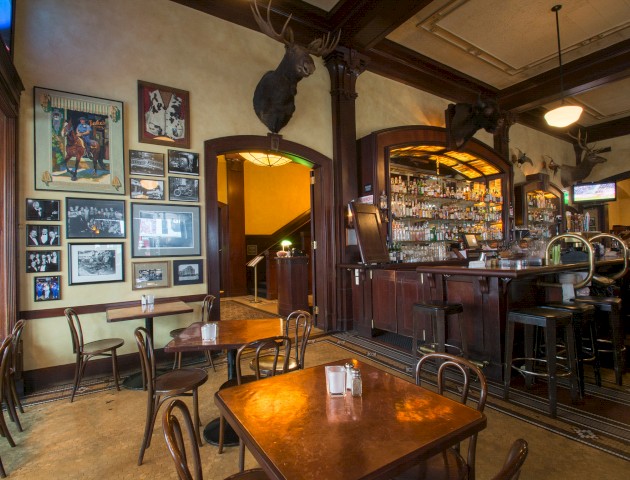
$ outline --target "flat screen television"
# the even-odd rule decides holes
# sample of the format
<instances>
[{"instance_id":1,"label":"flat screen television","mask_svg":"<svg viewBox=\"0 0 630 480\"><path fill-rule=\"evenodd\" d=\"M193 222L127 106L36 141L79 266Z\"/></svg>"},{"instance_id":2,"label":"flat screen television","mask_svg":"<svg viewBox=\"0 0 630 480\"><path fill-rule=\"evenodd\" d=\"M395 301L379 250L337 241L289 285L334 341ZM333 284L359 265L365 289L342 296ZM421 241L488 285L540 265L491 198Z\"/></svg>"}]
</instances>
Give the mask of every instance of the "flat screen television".
<instances>
[{"instance_id":1,"label":"flat screen television","mask_svg":"<svg viewBox=\"0 0 630 480\"><path fill-rule=\"evenodd\" d=\"M616 182L607 182L605 183L599 183L577 184L573 186L573 202L576 203L599 202L607 202L616 200Z\"/></svg>"}]
</instances>

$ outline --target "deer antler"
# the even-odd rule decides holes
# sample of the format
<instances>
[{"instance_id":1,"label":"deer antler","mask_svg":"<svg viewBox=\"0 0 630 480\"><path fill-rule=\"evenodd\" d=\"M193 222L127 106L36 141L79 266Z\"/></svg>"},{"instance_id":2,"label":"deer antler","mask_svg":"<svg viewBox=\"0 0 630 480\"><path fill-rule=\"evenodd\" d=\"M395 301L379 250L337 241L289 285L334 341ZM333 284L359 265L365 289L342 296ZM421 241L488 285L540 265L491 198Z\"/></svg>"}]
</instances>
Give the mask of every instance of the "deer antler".
<instances>
[{"instance_id":1,"label":"deer antler","mask_svg":"<svg viewBox=\"0 0 630 480\"><path fill-rule=\"evenodd\" d=\"M568 134L570 137L577 141L579 147L583 150L587 152L589 152L595 148L593 147L592 149L587 146L587 134L585 134L584 140L582 140L581 135L581 130L578 130L578 135L577 137L568 132Z\"/></svg>"},{"instance_id":2,"label":"deer antler","mask_svg":"<svg viewBox=\"0 0 630 480\"><path fill-rule=\"evenodd\" d=\"M271 38L289 46L294 44L293 31L288 25L292 17L292 14L290 14L283 26L283 27L280 33L276 32L270 21L270 12L272 0L270 0L267 9L267 16L266 21L262 16L259 11L256 1L253 0L250 5L254 18L259 27L262 32Z\"/></svg>"},{"instance_id":3,"label":"deer antler","mask_svg":"<svg viewBox=\"0 0 630 480\"><path fill-rule=\"evenodd\" d=\"M306 47L308 52L313 55L317 56L322 57L333 51L336 47L340 39L341 34L341 30L339 30L336 36L332 37L330 32L320 38L314 40Z\"/></svg>"}]
</instances>

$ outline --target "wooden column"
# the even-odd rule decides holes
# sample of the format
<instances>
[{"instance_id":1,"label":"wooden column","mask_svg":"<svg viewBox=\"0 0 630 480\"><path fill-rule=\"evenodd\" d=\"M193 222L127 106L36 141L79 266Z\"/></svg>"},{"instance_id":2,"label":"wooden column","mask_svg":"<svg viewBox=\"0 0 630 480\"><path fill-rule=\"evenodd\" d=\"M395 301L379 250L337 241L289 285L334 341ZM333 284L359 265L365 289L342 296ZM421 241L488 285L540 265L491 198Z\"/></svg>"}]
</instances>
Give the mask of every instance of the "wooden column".
<instances>
[{"instance_id":1,"label":"wooden column","mask_svg":"<svg viewBox=\"0 0 630 480\"><path fill-rule=\"evenodd\" d=\"M230 274L225 280L225 296L242 296L247 295L247 287L245 225L244 188L244 175L243 160L235 156L226 156L227 184L227 194L229 209L228 229L229 233L229 251L222 253L228 255Z\"/></svg>"}]
</instances>

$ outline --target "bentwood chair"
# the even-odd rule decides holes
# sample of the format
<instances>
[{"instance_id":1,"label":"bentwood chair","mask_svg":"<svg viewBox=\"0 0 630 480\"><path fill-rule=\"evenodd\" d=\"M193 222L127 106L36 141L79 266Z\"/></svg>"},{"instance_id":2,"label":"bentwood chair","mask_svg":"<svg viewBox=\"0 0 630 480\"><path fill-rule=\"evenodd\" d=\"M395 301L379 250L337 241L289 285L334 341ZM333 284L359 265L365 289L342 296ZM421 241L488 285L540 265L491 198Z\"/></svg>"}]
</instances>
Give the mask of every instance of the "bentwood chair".
<instances>
[{"instance_id":1,"label":"bentwood chair","mask_svg":"<svg viewBox=\"0 0 630 480\"><path fill-rule=\"evenodd\" d=\"M513 442L506 459L501 469L491 480L518 480L519 478L522 466L526 459L528 454L528 443L523 439L518 439Z\"/></svg>"},{"instance_id":2,"label":"bentwood chair","mask_svg":"<svg viewBox=\"0 0 630 480\"><path fill-rule=\"evenodd\" d=\"M117 390L120 390L117 360L117 349L124 345L124 340L120 338L108 338L85 343L80 320L76 312L71 308L66 308L64 312L67 319L71 334L72 340L73 352L76 356L75 373L73 388L71 396L71 403L72 403L85 371L86 365L91 358L100 356L111 357L114 380Z\"/></svg>"},{"instance_id":3,"label":"bentwood chair","mask_svg":"<svg viewBox=\"0 0 630 480\"><path fill-rule=\"evenodd\" d=\"M421 384L422 369L427 362L434 360L439 367L437 373L437 390L440 395L445 395L447 376L456 385L460 402L465 405L469 399L473 375L477 376L479 383L479 393L476 402L476 408L479 412L483 412L487 397L487 380L479 367L464 358L445 353L432 353L422 356L416 366L415 376L417 385ZM459 444L433 456L400 475L395 479L423 479L440 480L444 479L475 480L475 464L477 433L468 438L468 450L466 460L460 453L460 448Z\"/></svg>"},{"instance_id":4,"label":"bentwood chair","mask_svg":"<svg viewBox=\"0 0 630 480\"><path fill-rule=\"evenodd\" d=\"M288 372L288 366L291 350L291 338L287 336L275 336L248 343L239 348L236 355L236 378L231 379L221 385L220 389L222 389L259 380L264 377L260 367L260 360L263 356L272 358L268 376L273 376ZM253 353L254 357L251 362L254 366L255 375L244 376L242 373L242 362L243 356ZM219 442L219 449L218 453L222 453L223 449L225 422L225 418L221 414L220 419ZM239 440L239 471L244 471L244 460L245 446L241 438Z\"/></svg>"},{"instance_id":5,"label":"bentwood chair","mask_svg":"<svg viewBox=\"0 0 630 480\"><path fill-rule=\"evenodd\" d=\"M210 321L210 314L216 297L213 295L206 295L203 301L201 311L200 322L206 323ZM181 368L182 352L176 352L175 355L173 369L177 368ZM211 366L216 373L216 371L211 354L211 350L204 350L208 366ZM170 337L173 338L177 337L186 328L178 328L170 331Z\"/></svg>"},{"instance_id":6,"label":"bentwood chair","mask_svg":"<svg viewBox=\"0 0 630 480\"><path fill-rule=\"evenodd\" d=\"M293 350L295 353L293 357L289 358L287 371L299 370L304 368L304 361L306 349L312 327L312 317L310 313L302 310L296 310L289 314L285 322L285 336L291 337L294 345ZM272 355L264 355L259 359L259 369L262 376L269 376L274 360L282 366L284 359L281 357L276 360ZM251 370L256 370L253 359L250 365Z\"/></svg>"},{"instance_id":7,"label":"bentwood chair","mask_svg":"<svg viewBox=\"0 0 630 480\"><path fill-rule=\"evenodd\" d=\"M5 385L3 395L7 405L7 409L12 419L16 424L20 432L23 431L17 412L18 408L21 413L25 413L24 412L16 387L16 376L18 368L18 362L19 348L22 332L25 324L25 320L19 320L14 326L12 333L11 351L10 358L10 363L7 369L5 380Z\"/></svg>"},{"instance_id":8,"label":"bentwood chair","mask_svg":"<svg viewBox=\"0 0 630 480\"><path fill-rule=\"evenodd\" d=\"M145 429L138 460L138 465L142 464L145 451L150 445L157 414L162 403L170 398L178 396L192 396L193 400L195 427L195 437L199 446L202 444L199 429L198 388L206 382L208 377L207 372L200 368L188 368L173 370L158 376L156 372L156 364L152 340L145 327L137 327L134 333L139 352L144 383L143 387L147 392L147 405Z\"/></svg>"},{"instance_id":9,"label":"bentwood chair","mask_svg":"<svg viewBox=\"0 0 630 480\"><path fill-rule=\"evenodd\" d=\"M189 411L185 403L179 399L175 399L168 404L162 416L163 433L170 454L174 461L177 474L180 480L203 480L203 476L200 453L197 445L195 427ZM267 476L262 469L258 468L238 473L229 477L225 480L267 480ZM192 459L192 472L188 464L187 445ZM187 435L184 437L184 428Z\"/></svg>"},{"instance_id":10,"label":"bentwood chair","mask_svg":"<svg viewBox=\"0 0 630 480\"><path fill-rule=\"evenodd\" d=\"M6 377L11 361L11 349L13 337L11 333L1 342L0 347L0 399L4 398L10 393L6 391ZM4 418L4 413L2 408L0 408L0 434L6 438L12 448L16 446Z\"/></svg>"}]
</instances>

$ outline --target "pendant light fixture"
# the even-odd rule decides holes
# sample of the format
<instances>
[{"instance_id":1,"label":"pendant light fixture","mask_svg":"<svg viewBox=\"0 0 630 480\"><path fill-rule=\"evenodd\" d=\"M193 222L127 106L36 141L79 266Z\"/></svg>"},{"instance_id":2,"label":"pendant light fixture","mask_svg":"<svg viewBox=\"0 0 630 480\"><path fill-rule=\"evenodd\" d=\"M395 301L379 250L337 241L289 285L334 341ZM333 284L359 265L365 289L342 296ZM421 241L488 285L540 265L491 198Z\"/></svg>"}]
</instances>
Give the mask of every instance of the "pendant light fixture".
<instances>
[{"instance_id":1,"label":"pendant light fixture","mask_svg":"<svg viewBox=\"0 0 630 480\"><path fill-rule=\"evenodd\" d=\"M562 6L563 5L555 5L551 10L556 16L557 37L560 81L560 86L561 106L547 112L544 117L546 121L550 126L557 127L565 127L574 123L579 119L583 109L579 106L567 105L564 104L563 68L562 64L559 23L559 17L558 13Z\"/></svg>"},{"instance_id":2,"label":"pendant light fixture","mask_svg":"<svg viewBox=\"0 0 630 480\"><path fill-rule=\"evenodd\" d=\"M244 159L254 164L259 166L274 167L281 166L293 162L290 158L277 154L270 153L264 152L240 152L239 155Z\"/></svg>"}]
</instances>

